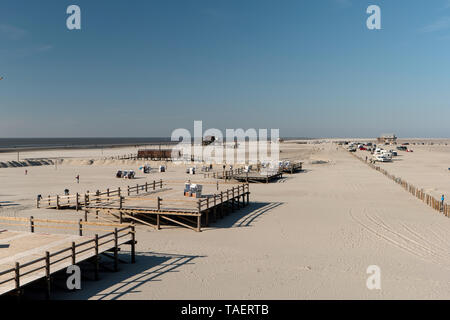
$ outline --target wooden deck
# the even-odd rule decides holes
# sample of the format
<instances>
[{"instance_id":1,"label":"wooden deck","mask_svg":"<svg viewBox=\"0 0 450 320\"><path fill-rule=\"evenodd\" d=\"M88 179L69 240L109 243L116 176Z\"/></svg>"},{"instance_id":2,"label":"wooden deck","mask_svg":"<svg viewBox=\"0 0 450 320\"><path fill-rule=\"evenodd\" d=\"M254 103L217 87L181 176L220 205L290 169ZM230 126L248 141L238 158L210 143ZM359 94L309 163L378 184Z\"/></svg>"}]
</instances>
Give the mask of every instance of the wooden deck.
<instances>
[{"instance_id":1,"label":"wooden deck","mask_svg":"<svg viewBox=\"0 0 450 320\"><path fill-rule=\"evenodd\" d=\"M295 163L291 163L289 166L283 167L282 171L285 173L288 173L293 174L302 171L303 163L301 162L297 162Z\"/></svg>"},{"instance_id":2,"label":"wooden deck","mask_svg":"<svg viewBox=\"0 0 450 320\"><path fill-rule=\"evenodd\" d=\"M210 219L215 220L222 217L226 214L232 212L249 204L249 197L250 193L248 184L242 184L216 193L206 194L200 198L180 197L182 193L182 188L178 185L179 192L176 187L167 189L156 196L150 195L123 197L110 201L93 202L85 207L86 212L96 214L96 218L99 217L99 212L105 214L119 223L130 220L147 225L157 230L161 229L163 221L167 223L185 227L200 233L202 226L209 226Z\"/></svg>"},{"instance_id":3,"label":"wooden deck","mask_svg":"<svg viewBox=\"0 0 450 320\"><path fill-rule=\"evenodd\" d=\"M134 226L130 225L115 225L100 223L87 223L83 222L84 228L92 227L97 230L104 230L108 227L115 226L113 231L92 237L76 235L58 234L48 234L18 231L11 231L0 228L0 295L14 292L18 293L22 292L24 287L37 281L45 281L47 285L47 297L50 293L52 274L87 260L92 261L95 266L95 278L98 279L99 267L99 256L110 250L113 254L115 272L118 267L118 255L119 247L125 244L131 245L131 262L135 262L135 243L136 245ZM52 227L51 223L58 224L60 229L67 226L71 229L76 229L70 223L56 220L41 220L35 219L33 229L39 227L47 228ZM0 217L0 226L7 225L20 225L29 223L29 219ZM44 226L44 221L48 223Z\"/></svg>"}]
</instances>

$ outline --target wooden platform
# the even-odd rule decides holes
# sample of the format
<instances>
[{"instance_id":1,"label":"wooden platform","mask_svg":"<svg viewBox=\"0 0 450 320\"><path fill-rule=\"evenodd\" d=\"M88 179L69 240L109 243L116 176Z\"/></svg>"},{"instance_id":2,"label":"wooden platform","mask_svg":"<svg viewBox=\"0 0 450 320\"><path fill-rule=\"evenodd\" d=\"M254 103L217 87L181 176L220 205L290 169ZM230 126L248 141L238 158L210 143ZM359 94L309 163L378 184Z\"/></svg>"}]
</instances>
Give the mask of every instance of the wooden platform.
<instances>
[{"instance_id":1,"label":"wooden platform","mask_svg":"<svg viewBox=\"0 0 450 320\"><path fill-rule=\"evenodd\" d=\"M95 278L98 279L99 265L99 255L111 250L114 255L114 269L117 270L119 247L125 244L131 245L131 261L135 261L135 237L134 226L123 225L113 231L92 237L62 234L48 234L18 231L10 231L0 228L0 295L12 292L19 292L26 286L37 281L45 281L47 285L47 293L50 294L51 275L77 263L89 260L95 264ZM1 217L0 227L4 224L12 224L19 225L23 218L9 218ZM106 228L105 224L84 223L86 229L87 225Z\"/></svg>"},{"instance_id":2,"label":"wooden platform","mask_svg":"<svg viewBox=\"0 0 450 320\"><path fill-rule=\"evenodd\" d=\"M110 201L93 201L85 207L86 212L93 213L98 217L100 213L107 214L120 223L130 220L150 226L157 230L161 229L162 219L166 222L191 229L200 232L202 226L208 226L210 219L215 220L222 217L227 213L232 212L249 204L249 197L250 193L248 184L243 184L218 192L206 194L200 198L180 197L182 190L181 186L170 188L160 193L147 195L124 197ZM211 184L210 188L215 187Z\"/></svg>"},{"instance_id":3,"label":"wooden platform","mask_svg":"<svg viewBox=\"0 0 450 320\"><path fill-rule=\"evenodd\" d=\"M270 173L265 174L256 172L250 172L246 173L236 174L231 177L235 180L243 182L265 183L268 183L278 179L282 178L283 173L282 172Z\"/></svg>"},{"instance_id":4,"label":"wooden platform","mask_svg":"<svg viewBox=\"0 0 450 320\"><path fill-rule=\"evenodd\" d=\"M302 162L297 162L295 163L291 163L290 165L283 167L282 171L285 173L288 173L293 174L299 172L303 170L302 168L303 164Z\"/></svg>"}]
</instances>

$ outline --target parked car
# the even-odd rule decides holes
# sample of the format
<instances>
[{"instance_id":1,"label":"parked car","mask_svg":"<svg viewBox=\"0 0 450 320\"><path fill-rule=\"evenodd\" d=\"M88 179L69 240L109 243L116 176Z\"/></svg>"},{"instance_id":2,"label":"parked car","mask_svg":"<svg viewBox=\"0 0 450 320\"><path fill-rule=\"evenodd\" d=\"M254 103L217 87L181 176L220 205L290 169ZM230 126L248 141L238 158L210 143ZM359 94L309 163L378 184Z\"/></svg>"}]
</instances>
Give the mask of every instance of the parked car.
<instances>
[{"instance_id":1,"label":"parked car","mask_svg":"<svg viewBox=\"0 0 450 320\"><path fill-rule=\"evenodd\" d=\"M380 155L375 155L373 159L376 161L381 162L389 162L393 160L389 158L384 154L378 154Z\"/></svg>"}]
</instances>

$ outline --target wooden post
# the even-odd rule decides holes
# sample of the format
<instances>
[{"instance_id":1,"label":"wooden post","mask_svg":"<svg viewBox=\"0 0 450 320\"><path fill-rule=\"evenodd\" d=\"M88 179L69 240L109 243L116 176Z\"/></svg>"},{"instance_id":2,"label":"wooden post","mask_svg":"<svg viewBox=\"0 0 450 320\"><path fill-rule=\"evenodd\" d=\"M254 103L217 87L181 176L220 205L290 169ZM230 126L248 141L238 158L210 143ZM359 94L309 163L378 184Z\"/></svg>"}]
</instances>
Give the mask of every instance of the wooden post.
<instances>
[{"instance_id":1,"label":"wooden post","mask_svg":"<svg viewBox=\"0 0 450 320\"><path fill-rule=\"evenodd\" d=\"M131 259L131 263L135 263L135 247L136 243L135 228L134 223L131 227Z\"/></svg>"},{"instance_id":2,"label":"wooden post","mask_svg":"<svg viewBox=\"0 0 450 320\"><path fill-rule=\"evenodd\" d=\"M249 185L247 182L247 189L246 193L247 197L247 205L249 205L249 193L250 195L249 189Z\"/></svg>"},{"instance_id":3,"label":"wooden post","mask_svg":"<svg viewBox=\"0 0 450 320\"><path fill-rule=\"evenodd\" d=\"M153 190L155 190L156 186L156 182L154 179L153 184Z\"/></svg>"},{"instance_id":4,"label":"wooden post","mask_svg":"<svg viewBox=\"0 0 450 320\"><path fill-rule=\"evenodd\" d=\"M161 178L160 181L160 188L163 188L163 182Z\"/></svg>"},{"instance_id":5,"label":"wooden post","mask_svg":"<svg viewBox=\"0 0 450 320\"><path fill-rule=\"evenodd\" d=\"M148 192L148 182L146 182L145 185L145 191Z\"/></svg>"},{"instance_id":6,"label":"wooden post","mask_svg":"<svg viewBox=\"0 0 450 320\"><path fill-rule=\"evenodd\" d=\"M46 291L46 296L48 300L50 297L51 286L50 267L50 253L47 251L46 250L45 257L45 264L46 282L47 286Z\"/></svg>"},{"instance_id":7,"label":"wooden post","mask_svg":"<svg viewBox=\"0 0 450 320\"><path fill-rule=\"evenodd\" d=\"M157 200L157 210L160 211L161 209L161 200L162 200L158 195Z\"/></svg>"},{"instance_id":8,"label":"wooden post","mask_svg":"<svg viewBox=\"0 0 450 320\"><path fill-rule=\"evenodd\" d=\"M99 237L96 233L94 243L95 241L95 247L94 266L94 277L96 281L99 280Z\"/></svg>"},{"instance_id":9,"label":"wooden post","mask_svg":"<svg viewBox=\"0 0 450 320\"><path fill-rule=\"evenodd\" d=\"M197 217L197 232L201 232L201 216L200 213Z\"/></svg>"},{"instance_id":10,"label":"wooden post","mask_svg":"<svg viewBox=\"0 0 450 320\"><path fill-rule=\"evenodd\" d=\"M122 196L120 196L119 207L119 209L122 209L123 207L123 200L124 200Z\"/></svg>"},{"instance_id":11,"label":"wooden post","mask_svg":"<svg viewBox=\"0 0 450 320\"><path fill-rule=\"evenodd\" d=\"M224 211L223 196L223 191L221 191L220 198L221 211L220 215L222 219L224 216Z\"/></svg>"},{"instance_id":12,"label":"wooden post","mask_svg":"<svg viewBox=\"0 0 450 320\"><path fill-rule=\"evenodd\" d=\"M40 208L40 197L35 198L37 199L36 206L38 208Z\"/></svg>"},{"instance_id":13,"label":"wooden post","mask_svg":"<svg viewBox=\"0 0 450 320\"><path fill-rule=\"evenodd\" d=\"M15 289L18 290L20 289L20 266L19 262L16 262L15 265Z\"/></svg>"},{"instance_id":14,"label":"wooden post","mask_svg":"<svg viewBox=\"0 0 450 320\"><path fill-rule=\"evenodd\" d=\"M79 193L76 193L76 211L79 211L80 207L79 200Z\"/></svg>"},{"instance_id":15,"label":"wooden post","mask_svg":"<svg viewBox=\"0 0 450 320\"><path fill-rule=\"evenodd\" d=\"M59 211L60 207L60 198L58 194L56 197L56 207Z\"/></svg>"},{"instance_id":16,"label":"wooden post","mask_svg":"<svg viewBox=\"0 0 450 320\"><path fill-rule=\"evenodd\" d=\"M32 215L30 218L30 232L33 233L34 233L34 218Z\"/></svg>"},{"instance_id":17,"label":"wooden post","mask_svg":"<svg viewBox=\"0 0 450 320\"><path fill-rule=\"evenodd\" d=\"M75 242L72 242L72 256L71 254L72 261L72 265L75 265L76 263L76 249Z\"/></svg>"},{"instance_id":18,"label":"wooden post","mask_svg":"<svg viewBox=\"0 0 450 320\"><path fill-rule=\"evenodd\" d=\"M234 187L232 187L232 199L231 203L232 207L231 211L234 212L235 208L235 198Z\"/></svg>"},{"instance_id":19,"label":"wooden post","mask_svg":"<svg viewBox=\"0 0 450 320\"><path fill-rule=\"evenodd\" d=\"M118 230L119 229L115 228L114 235L114 271L118 272Z\"/></svg>"},{"instance_id":20,"label":"wooden post","mask_svg":"<svg viewBox=\"0 0 450 320\"><path fill-rule=\"evenodd\" d=\"M136 194L139 194L139 184L137 184L136 187Z\"/></svg>"},{"instance_id":21,"label":"wooden post","mask_svg":"<svg viewBox=\"0 0 450 320\"><path fill-rule=\"evenodd\" d=\"M123 222L123 213L121 210L119 213L119 223L122 224Z\"/></svg>"},{"instance_id":22,"label":"wooden post","mask_svg":"<svg viewBox=\"0 0 450 320\"><path fill-rule=\"evenodd\" d=\"M88 220L88 210L85 210L84 221L87 222Z\"/></svg>"},{"instance_id":23,"label":"wooden post","mask_svg":"<svg viewBox=\"0 0 450 320\"><path fill-rule=\"evenodd\" d=\"M80 219L78 225L79 223L79 236L82 236L83 235L82 220L83 219Z\"/></svg>"},{"instance_id":24,"label":"wooden post","mask_svg":"<svg viewBox=\"0 0 450 320\"><path fill-rule=\"evenodd\" d=\"M130 196L130 188L131 187L127 186L127 195Z\"/></svg>"},{"instance_id":25,"label":"wooden post","mask_svg":"<svg viewBox=\"0 0 450 320\"><path fill-rule=\"evenodd\" d=\"M118 190L118 196L121 197L121 189L119 186L117 190Z\"/></svg>"}]
</instances>

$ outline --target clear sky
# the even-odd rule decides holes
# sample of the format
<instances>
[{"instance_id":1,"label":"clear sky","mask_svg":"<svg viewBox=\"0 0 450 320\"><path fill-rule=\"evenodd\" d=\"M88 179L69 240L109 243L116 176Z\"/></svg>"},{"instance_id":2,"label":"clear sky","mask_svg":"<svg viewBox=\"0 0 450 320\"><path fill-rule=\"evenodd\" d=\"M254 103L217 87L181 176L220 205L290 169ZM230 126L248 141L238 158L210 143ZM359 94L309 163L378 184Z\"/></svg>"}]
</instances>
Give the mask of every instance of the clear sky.
<instances>
[{"instance_id":1,"label":"clear sky","mask_svg":"<svg viewBox=\"0 0 450 320\"><path fill-rule=\"evenodd\" d=\"M450 1L364 0L133 0L70 0L1 0L0 5L0 75L6 78L0 81L0 137L47 137L170 136L173 129L183 127L191 130L194 120L203 120L204 128L280 128L280 136L343 137L370 137L385 133L395 133L401 137L450 137ZM66 27L66 8L72 4L80 5L82 12L82 31L69 31ZM366 9L372 3L381 7L382 30L368 30L366 26Z\"/></svg>"}]
</instances>

